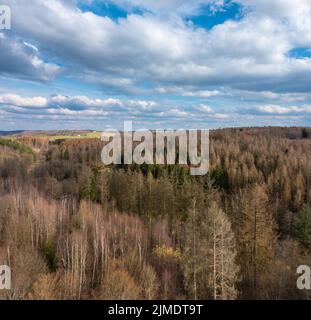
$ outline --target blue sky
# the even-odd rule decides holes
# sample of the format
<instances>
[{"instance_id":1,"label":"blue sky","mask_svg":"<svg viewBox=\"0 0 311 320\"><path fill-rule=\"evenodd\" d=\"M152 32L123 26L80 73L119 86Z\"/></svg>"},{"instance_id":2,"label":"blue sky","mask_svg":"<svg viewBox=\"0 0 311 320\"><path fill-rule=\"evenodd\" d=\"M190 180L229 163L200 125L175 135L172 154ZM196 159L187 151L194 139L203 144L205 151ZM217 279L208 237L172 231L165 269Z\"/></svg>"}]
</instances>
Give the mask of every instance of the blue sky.
<instances>
[{"instance_id":1,"label":"blue sky","mask_svg":"<svg viewBox=\"0 0 311 320\"><path fill-rule=\"evenodd\" d=\"M25 0L2 0L0 3L10 5L12 12L12 30L0 30L0 130L33 129L93 129L122 128L124 120L132 120L136 128L211 128L241 126L311 126L311 0L235 0L160 0L156 1L146 0L34 0L30 2Z\"/></svg>"}]
</instances>

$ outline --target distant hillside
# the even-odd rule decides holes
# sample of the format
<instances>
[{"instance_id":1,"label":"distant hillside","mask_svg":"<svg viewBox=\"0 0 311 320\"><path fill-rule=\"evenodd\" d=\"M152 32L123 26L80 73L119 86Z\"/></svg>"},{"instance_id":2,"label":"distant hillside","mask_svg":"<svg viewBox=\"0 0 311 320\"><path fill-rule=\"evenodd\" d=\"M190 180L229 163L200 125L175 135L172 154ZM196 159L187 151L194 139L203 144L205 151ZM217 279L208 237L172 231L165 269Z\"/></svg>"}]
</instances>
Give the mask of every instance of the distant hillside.
<instances>
[{"instance_id":1,"label":"distant hillside","mask_svg":"<svg viewBox=\"0 0 311 320\"><path fill-rule=\"evenodd\" d=\"M22 130L19 130L15 131L0 131L0 136L9 136L23 134L27 132L27 131Z\"/></svg>"},{"instance_id":2,"label":"distant hillside","mask_svg":"<svg viewBox=\"0 0 311 320\"><path fill-rule=\"evenodd\" d=\"M78 135L84 136L89 135L92 133L96 133L95 131L91 130L47 130L49 131L41 130L17 130L15 131L0 131L0 136L50 136L80 136Z\"/></svg>"},{"instance_id":3,"label":"distant hillside","mask_svg":"<svg viewBox=\"0 0 311 320\"><path fill-rule=\"evenodd\" d=\"M311 139L311 127L243 127L239 128L232 128L214 129L210 131L216 133L222 132L233 133L237 131L248 133L251 135L255 135L262 136L262 135L283 138L296 139L307 138ZM15 131L0 131L0 136L34 136L42 138L47 138L50 140L64 139L81 138L100 138L101 132L93 130L28 130L17 130Z\"/></svg>"}]
</instances>

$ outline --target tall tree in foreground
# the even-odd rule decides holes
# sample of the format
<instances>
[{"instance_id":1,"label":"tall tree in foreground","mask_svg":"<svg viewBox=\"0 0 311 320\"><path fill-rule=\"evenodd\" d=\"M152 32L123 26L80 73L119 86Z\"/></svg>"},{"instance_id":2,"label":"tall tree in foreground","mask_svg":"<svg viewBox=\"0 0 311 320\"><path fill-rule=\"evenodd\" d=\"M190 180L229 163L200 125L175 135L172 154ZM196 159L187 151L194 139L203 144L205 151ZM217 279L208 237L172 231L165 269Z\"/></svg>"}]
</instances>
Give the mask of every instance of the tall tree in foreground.
<instances>
[{"instance_id":1,"label":"tall tree in foreground","mask_svg":"<svg viewBox=\"0 0 311 320\"><path fill-rule=\"evenodd\" d=\"M191 298L198 299L235 299L237 296L237 291L235 287L235 283L238 277L238 268L235 261L236 255L234 235L231 228L231 224L226 215L214 201L207 209L199 210L196 206L196 201L193 200L192 208L186 225L186 234L184 256L184 268L185 286Z\"/></svg>"},{"instance_id":2,"label":"tall tree in foreground","mask_svg":"<svg viewBox=\"0 0 311 320\"><path fill-rule=\"evenodd\" d=\"M260 298L260 294L264 292L269 276L268 268L270 268L274 260L276 237L275 231L276 229L275 221L269 205L268 197L265 189L260 186L256 186L241 192L239 199L239 205L235 210L237 224L236 228L239 252L239 261L242 273L242 288L245 298Z\"/></svg>"},{"instance_id":3,"label":"tall tree in foreground","mask_svg":"<svg viewBox=\"0 0 311 320\"><path fill-rule=\"evenodd\" d=\"M296 218L294 224L294 233L299 242L304 246L304 247L309 248L311 247L311 207L306 205L305 205Z\"/></svg>"}]
</instances>

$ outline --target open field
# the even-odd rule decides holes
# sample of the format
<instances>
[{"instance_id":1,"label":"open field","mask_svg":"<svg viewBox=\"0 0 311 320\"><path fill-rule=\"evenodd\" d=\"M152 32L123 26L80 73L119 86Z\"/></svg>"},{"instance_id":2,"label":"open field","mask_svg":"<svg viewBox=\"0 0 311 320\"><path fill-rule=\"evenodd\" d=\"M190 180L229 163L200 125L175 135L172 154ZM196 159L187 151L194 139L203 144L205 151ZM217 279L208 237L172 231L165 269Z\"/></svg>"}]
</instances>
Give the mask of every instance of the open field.
<instances>
[{"instance_id":1,"label":"open field","mask_svg":"<svg viewBox=\"0 0 311 320\"><path fill-rule=\"evenodd\" d=\"M11 131L4 132L0 132L0 137L14 139L24 137L45 138L49 140L50 141L60 140L79 139L93 139L100 138L101 136L101 132L93 131L73 131L68 130L64 131L19 131L9 132Z\"/></svg>"},{"instance_id":2,"label":"open field","mask_svg":"<svg viewBox=\"0 0 311 320\"><path fill-rule=\"evenodd\" d=\"M61 135L63 134L58 135L48 134L44 134L44 133L36 135L37 137L42 138L46 138L50 140L50 141L61 140L83 139L100 139L101 135L101 132L80 132L82 133L70 134L72 135L67 134Z\"/></svg>"}]
</instances>

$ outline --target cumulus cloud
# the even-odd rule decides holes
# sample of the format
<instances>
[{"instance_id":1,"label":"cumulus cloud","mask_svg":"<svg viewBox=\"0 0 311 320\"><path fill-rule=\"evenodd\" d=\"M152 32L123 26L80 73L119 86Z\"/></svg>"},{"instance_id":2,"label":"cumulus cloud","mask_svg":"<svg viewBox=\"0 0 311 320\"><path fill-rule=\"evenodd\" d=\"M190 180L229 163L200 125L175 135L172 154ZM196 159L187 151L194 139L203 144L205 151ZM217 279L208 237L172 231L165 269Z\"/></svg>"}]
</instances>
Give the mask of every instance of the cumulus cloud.
<instances>
[{"instance_id":1,"label":"cumulus cloud","mask_svg":"<svg viewBox=\"0 0 311 320\"><path fill-rule=\"evenodd\" d=\"M128 107L133 108L137 108L142 110L153 109L151 108L157 104L154 101L138 100L122 100L113 98L101 99L97 98L93 99L86 96L73 96L55 95L48 98L38 96L36 97L25 97L20 95L9 93L0 94L0 105L6 105L19 107L38 108L60 108L76 110L91 109L102 108L106 107L112 110L118 107L126 108Z\"/></svg>"},{"instance_id":2,"label":"cumulus cloud","mask_svg":"<svg viewBox=\"0 0 311 320\"><path fill-rule=\"evenodd\" d=\"M134 86L147 81L154 84L163 83L163 87L175 85L189 85L205 87L202 92L212 85L221 85L230 87L266 90L274 86L273 90L282 86L294 90L306 90L304 85L297 89L297 83L293 84L293 79L302 76L305 81L310 80L311 60L298 61L288 57L287 53L297 44L288 24L281 19L275 19L267 13L264 5L259 6L253 1L240 1L244 6L255 6L258 14L251 13L240 21L228 21L208 31L189 25L181 18L175 16L164 20L159 15L146 13L142 15L131 14L115 22L108 17L98 16L91 12L82 12L72 4L54 0L47 2L35 0L30 8L27 1L10 0L16 13L16 30L25 37L33 39L45 51L56 56L67 64L67 72L75 74L83 73L85 80L89 74L95 82L122 88ZM173 1L150 2L149 6L161 7L171 11L175 6L182 7L187 2ZM292 10L291 2L286 0L284 5L279 0L277 9L282 8L280 15L286 18ZM148 6L148 1L137 1L137 5ZM308 29L306 22L302 27ZM123 81L118 80L122 74ZM197 6L203 3L198 0ZM305 1L301 5L308 5ZM44 12L50 12L47 16Z\"/></svg>"},{"instance_id":3,"label":"cumulus cloud","mask_svg":"<svg viewBox=\"0 0 311 320\"><path fill-rule=\"evenodd\" d=\"M184 111L182 111L178 109L172 109L168 110L164 112L163 111L158 113L157 115L161 117L170 117L183 118L188 116L188 113Z\"/></svg>"},{"instance_id":4,"label":"cumulus cloud","mask_svg":"<svg viewBox=\"0 0 311 320\"><path fill-rule=\"evenodd\" d=\"M272 1L268 0L262 0L258 1L254 0L237 0L243 5L252 9L252 15L256 17L260 16L267 17L285 25L287 32L287 37L292 41L293 45L299 46L303 46L305 45L310 46L311 34L310 36L311 26L311 2L308 0L276 0Z\"/></svg>"},{"instance_id":5,"label":"cumulus cloud","mask_svg":"<svg viewBox=\"0 0 311 320\"><path fill-rule=\"evenodd\" d=\"M251 108L246 108L240 107L230 111L220 111L214 106L203 104L192 106L185 104L160 104L153 101L137 100L123 100L111 98L103 99L95 99L85 96L52 96L48 98L42 97L26 97L19 95L6 93L8 94L0 94L0 113L1 117L0 122L5 119L7 125L11 120L15 123L20 121L32 123L34 121L54 122L58 125L72 123L77 123L83 128L90 128L90 125L97 121L108 121L112 124L117 122L116 127L121 126L124 120L133 120L136 125L143 125L149 128L174 128L178 122L178 127L198 128L217 127L220 123L224 126L242 124L246 121L255 125L268 123L276 123L281 120L293 124L311 114L311 109L310 105L295 106L283 106L274 104L258 105ZM102 129L103 122L97 126ZM256 119L260 116L260 120Z\"/></svg>"},{"instance_id":6,"label":"cumulus cloud","mask_svg":"<svg viewBox=\"0 0 311 320\"><path fill-rule=\"evenodd\" d=\"M195 88L191 88L174 86L172 87L163 87L155 88L155 91L162 94L177 94L186 97L192 97L209 98L221 95L223 94L218 90L195 90Z\"/></svg>"},{"instance_id":7,"label":"cumulus cloud","mask_svg":"<svg viewBox=\"0 0 311 320\"><path fill-rule=\"evenodd\" d=\"M310 105L296 106L289 106L269 105L264 105L256 108L260 113L267 114L275 114L279 115L292 114L306 114L304 113L310 114L311 112L311 107Z\"/></svg>"},{"instance_id":8,"label":"cumulus cloud","mask_svg":"<svg viewBox=\"0 0 311 320\"><path fill-rule=\"evenodd\" d=\"M210 114L215 112L214 111L210 106L202 104L198 105L200 106L195 107L196 109L196 110L206 113Z\"/></svg>"},{"instance_id":9,"label":"cumulus cloud","mask_svg":"<svg viewBox=\"0 0 311 320\"><path fill-rule=\"evenodd\" d=\"M1 114L13 114L34 115L38 118L48 116L67 117L76 118L76 119L84 117L94 118L110 116L119 117L142 116L147 112L154 115L159 111L159 107L156 102L144 100L122 100L113 98L101 99L97 98L93 99L86 96L71 96L57 95L46 98L47 97L27 97L10 93L0 94L0 108Z\"/></svg>"},{"instance_id":10,"label":"cumulus cloud","mask_svg":"<svg viewBox=\"0 0 311 320\"><path fill-rule=\"evenodd\" d=\"M230 114L224 113L219 113L215 112L213 108L208 105L202 104L198 105L200 106L195 106L194 109L195 110L199 112L198 115L202 117L203 116L210 118L219 119L228 119L232 116Z\"/></svg>"},{"instance_id":11,"label":"cumulus cloud","mask_svg":"<svg viewBox=\"0 0 311 320\"><path fill-rule=\"evenodd\" d=\"M56 57L66 65L66 72L102 85L104 89L111 88L135 92L134 88L146 82L157 88L160 82L162 88L191 85L197 89L183 95L203 97L210 97L211 86L225 86L230 88L263 91L273 91L283 89L289 91L307 91L305 83L310 80L311 63L310 59L297 60L288 56L288 52L299 44L297 39L305 38L301 32L310 30L306 13L311 8L308 0L299 0L299 5L289 0L264 1L238 0L243 6L253 8L241 21L228 21L215 27L211 30L204 30L188 24L181 17L175 16L164 19L157 11L179 12L188 7L200 8L204 3L223 7L223 1L213 1L205 0L192 2L172 0L166 1L128 0L116 0L115 3L121 6L140 6L154 13L130 14L125 18L114 21L108 17L98 16L91 12L82 12L75 6L74 1L67 2L58 0L44 1L34 0L31 7L26 0L10 0L16 16L15 23L16 31L32 45L32 40L38 44L38 48ZM36 58L31 61L35 68L44 69L48 68ZM290 27L299 21L303 21L299 27ZM295 81L298 77L302 78L300 85Z\"/></svg>"},{"instance_id":12,"label":"cumulus cloud","mask_svg":"<svg viewBox=\"0 0 311 320\"><path fill-rule=\"evenodd\" d=\"M1 111L7 114L14 114L15 117L31 115L37 119L94 119L112 117L122 119L135 119L139 121L142 119L147 119L154 122L158 119L176 119L189 119L190 116L193 120L214 119L229 119L229 114L215 112L211 106L201 104L193 108L189 108L185 105L163 104L159 104L153 101L141 100L123 100L111 98L103 99L93 99L86 96L68 96L58 95L47 98L43 97L26 97L14 94L6 93L8 94L0 94L0 103Z\"/></svg>"},{"instance_id":13,"label":"cumulus cloud","mask_svg":"<svg viewBox=\"0 0 311 320\"><path fill-rule=\"evenodd\" d=\"M66 115L75 116L92 116L90 117L99 116L107 116L109 113L107 111L101 110L87 109L89 110L71 110L67 108L50 108L46 111L50 114Z\"/></svg>"},{"instance_id":14,"label":"cumulus cloud","mask_svg":"<svg viewBox=\"0 0 311 320\"><path fill-rule=\"evenodd\" d=\"M97 108L95 107L117 106L121 106L124 104L120 101L122 100L112 98L104 99L90 99L89 97L85 96L73 96L55 95L57 96L52 96L49 101L49 105L51 106L58 107L58 106L65 107L70 107L76 109Z\"/></svg>"},{"instance_id":15,"label":"cumulus cloud","mask_svg":"<svg viewBox=\"0 0 311 320\"><path fill-rule=\"evenodd\" d=\"M0 75L12 76L19 77L23 79L28 79L42 81L48 81L54 78L60 71L60 67L56 64L45 62L39 55L38 51L36 50L27 43L19 40L13 37L7 37L4 33L0 33Z\"/></svg>"},{"instance_id":16,"label":"cumulus cloud","mask_svg":"<svg viewBox=\"0 0 311 320\"><path fill-rule=\"evenodd\" d=\"M249 101L276 101L284 103L299 102L304 102L311 99L311 94L307 92L304 93L300 92L281 93L269 91L249 91L237 90L231 93L235 95L235 96L239 96L241 99Z\"/></svg>"},{"instance_id":17,"label":"cumulus cloud","mask_svg":"<svg viewBox=\"0 0 311 320\"><path fill-rule=\"evenodd\" d=\"M75 96L55 95L39 102L33 101L19 102L0 100L0 104L18 108L44 108L47 114L58 116L81 116L98 112L103 116L106 112L134 116L154 117L160 116L188 118L194 112L194 119L200 112L207 118L224 119L232 117L227 112L200 106L200 101L208 104L215 99L245 100L254 104L254 113L271 115L296 113L308 115L309 85L311 78L311 60L308 56L297 59L290 55L291 50L301 47L311 48L311 2L307 0L259 0L236 0L243 8L244 15L238 20L228 20L208 30L188 22L189 16L199 14L202 7L209 5L211 14L218 10L225 10L227 1L215 0L197 0L193 1L175 0L112 0L108 1L128 10L127 17L114 19L81 10L76 4L87 0L76 1L51 0L47 1L33 0L31 6L27 0L7 0L14 13L14 27L11 33L0 33L0 75L30 80L51 81L63 70L68 79L95 85L113 98L107 99L90 98L84 95ZM176 95L187 101L194 100L191 108L177 101L166 101ZM163 102L148 101L140 97L148 95L160 95ZM119 99L121 94L141 96L137 98ZM305 106L287 107L282 104L305 103ZM143 9L138 15L134 7ZM253 102L262 102L260 108Z\"/></svg>"},{"instance_id":18,"label":"cumulus cloud","mask_svg":"<svg viewBox=\"0 0 311 320\"><path fill-rule=\"evenodd\" d=\"M23 97L19 95L13 94L2 94L4 95L0 95L0 105L5 105L21 107L43 108L47 107L48 103L47 99L43 97Z\"/></svg>"},{"instance_id":19,"label":"cumulus cloud","mask_svg":"<svg viewBox=\"0 0 311 320\"><path fill-rule=\"evenodd\" d=\"M268 0L259 0L261 1L253 0L236 0L243 5L251 8L256 15L262 15L269 16L273 18L279 18L284 19L285 16L290 22L305 24L306 22L310 22L310 12L311 6L309 0L294 0L296 1L288 0L276 0L272 1Z\"/></svg>"},{"instance_id":20,"label":"cumulus cloud","mask_svg":"<svg viewBox=\"0 0 311 320\"><path fill-rule=\"evenodd\" d=\"M183 94L184 96L193 97L209 98L212 97L217 96L221 93L217 90L197 90L199 91L194 91L186 92Z\"/></svg>"}]
</instances>

